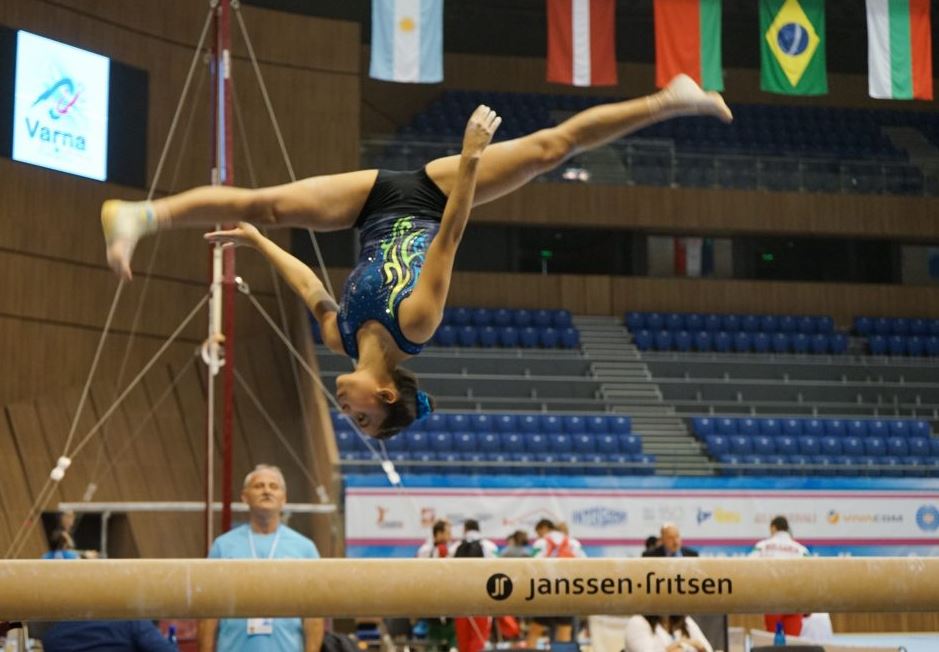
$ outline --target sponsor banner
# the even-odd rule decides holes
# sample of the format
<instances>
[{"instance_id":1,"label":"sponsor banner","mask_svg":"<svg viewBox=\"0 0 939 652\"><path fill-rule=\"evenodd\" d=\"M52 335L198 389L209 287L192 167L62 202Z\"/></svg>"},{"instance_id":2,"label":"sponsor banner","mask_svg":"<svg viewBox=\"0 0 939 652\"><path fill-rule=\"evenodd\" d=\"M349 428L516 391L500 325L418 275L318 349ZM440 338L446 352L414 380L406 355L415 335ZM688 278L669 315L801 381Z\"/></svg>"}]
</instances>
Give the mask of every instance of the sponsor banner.
<instances>
[{"instance_id":1,"label":"sponsor banner","mask_svg":"<svg viewBox=\"0 0 939 652\"><path fill-rule=\"evenodd\" d=\"M543 518L568 523L572 536L580 539L590 556L633 556L641 552L645 537L656 533L663 522L673 522L680 528L685 544L714 555L745 555L757 540L767 537L770 519L778 515L787 516L796 539L819 555L932 554L939 552L939 492L933 488L913 489L872 488L849 490L840 489L744 488L736 482L694 488L684 487L680 486L587 488L535 487L419 487L395 488L351 486L346 491L346 536L349 556L412 556L417 547L428 537L432 522L443 517L457 525L468 518L479 521L483 534L499 542L518 528L532 533L536 522Z\"/></svg>"}]
</instances>

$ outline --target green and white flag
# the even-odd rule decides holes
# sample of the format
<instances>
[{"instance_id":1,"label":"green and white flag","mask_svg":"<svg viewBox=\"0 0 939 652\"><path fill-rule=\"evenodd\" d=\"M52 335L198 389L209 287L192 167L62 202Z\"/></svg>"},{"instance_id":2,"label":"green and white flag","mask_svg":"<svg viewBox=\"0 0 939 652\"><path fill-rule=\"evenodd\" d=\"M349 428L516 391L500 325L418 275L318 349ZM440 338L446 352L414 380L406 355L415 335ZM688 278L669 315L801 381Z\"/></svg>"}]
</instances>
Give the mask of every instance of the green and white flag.
<instances>
[{"instance_id":1,"label":"green and white flag","mask_svg":"<svg viewBox=\"0 0 939 652\"><path fill-rule=\"evenodd\" d=\"M930 6L929 0L867 0L867 12L869 64L869 93L871 97L882 99L914 99L931 100L933 96Z\"/></svg>"}]
</instances>

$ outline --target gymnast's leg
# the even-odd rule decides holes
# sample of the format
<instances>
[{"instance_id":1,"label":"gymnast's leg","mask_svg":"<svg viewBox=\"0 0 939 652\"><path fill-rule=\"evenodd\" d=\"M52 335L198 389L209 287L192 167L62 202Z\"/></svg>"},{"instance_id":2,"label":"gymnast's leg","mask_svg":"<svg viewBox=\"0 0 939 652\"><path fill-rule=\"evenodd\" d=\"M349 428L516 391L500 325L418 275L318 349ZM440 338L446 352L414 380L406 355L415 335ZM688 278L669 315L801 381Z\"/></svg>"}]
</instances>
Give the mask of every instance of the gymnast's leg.
<instances>
[{"instance_id":1,"label":"gymnast's leg","mask_svg":"<svg viewBox=\"0 0 939 652\"><path fill-rule=\"evenodd\" d=\"M678 75L663 91L636 99L596 106L579 113L555 127L542 130L517 139L491 145L484 153L480 162L475 205L486 203L515 190L539 175L551 170L579 152L599 147L646 126L674 117L690 115L711 115L727 123L732 120L731 112L718 93L705 93L688 75ZM460 156L451 156L432 161L427 166L427 172L444 193L449 195L455 180Z\"/></svg>"},{"instance_id":2,"label":"gymnast's leg","mask_svg":"<svg viewBox=\"0 0 939 652\"><path fill-rule=\"evenodd\" d=\"M101 219L106 242L108 264L127 281L131 278L130 263L134 248L141 237L158 230L191 227L202 227L243 221L262 226L292 226L323 231L333 231L352 227L361 210L376 179L377 170L365 170L349 173L314 177L278 186L258 189L248 189L225 186L204 186L150 202L106 201L102 208Z\"/></svg>"}]
</instances>

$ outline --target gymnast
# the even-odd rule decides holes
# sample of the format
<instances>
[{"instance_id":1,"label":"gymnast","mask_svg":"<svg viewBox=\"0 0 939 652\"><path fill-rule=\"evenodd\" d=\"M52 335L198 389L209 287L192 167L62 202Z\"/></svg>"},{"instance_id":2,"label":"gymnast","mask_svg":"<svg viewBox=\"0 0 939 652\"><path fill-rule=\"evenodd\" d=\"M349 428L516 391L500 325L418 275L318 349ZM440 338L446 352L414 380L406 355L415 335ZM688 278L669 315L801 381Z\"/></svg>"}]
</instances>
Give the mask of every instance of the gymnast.
<instances>
[{"instance_id":1,"label":"gymnast","mask_svg":"<svg viewBox=\"0 0 939 652\"><path fill-rule=\"evenodd\" d=\"M276 187L249 189L220 186L202 187L150 202L105 201L101 214L109 264L124 280L131 280L131 255L140 238L158 230L239 222L237 228L205 234L207 240L228 246L247 245L259 249L312 311L328 348L353 359L356 371L337 377L337 398L342 409L366 435L387 439L432 410L432 399L418 388L416 376L398 365L421 351L442 320L454 259L472 207L502 197L581 152L594 149L651 124L678 116L709 115L730 123L733 115L719 94L704 92L691 78L680 74L663 90L641 98L591 107L558 125L515 139L488 145L501 120L489 107L479 106L468 121L460 154L434 160L418 171L367 170L308 178ZM360 228L361 255L344 288L339 306L310 268L260 234L252 224L271 227L299 227L322 231Z\"/></svg>"}]
</instances>

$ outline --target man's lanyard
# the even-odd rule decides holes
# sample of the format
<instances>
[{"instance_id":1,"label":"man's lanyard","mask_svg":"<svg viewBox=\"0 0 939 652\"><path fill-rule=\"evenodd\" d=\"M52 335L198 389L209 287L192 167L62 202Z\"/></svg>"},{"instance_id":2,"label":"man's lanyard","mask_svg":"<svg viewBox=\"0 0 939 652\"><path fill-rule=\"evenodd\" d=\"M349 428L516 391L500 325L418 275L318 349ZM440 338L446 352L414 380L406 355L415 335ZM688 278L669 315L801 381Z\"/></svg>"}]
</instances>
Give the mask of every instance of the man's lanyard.
<instances>
[{"instance_id":1,"label":"man's lanyard","mask_svg":"<svg viewBox=\"0 0 939 652\"><path fill-rule=\"evenodd\" d=\"M274 557L275 551L278 544L281 532L281 527L279 524L267 559L273 559ZM252 530L250 524L249 525L248 535L251 552L254 559L258 559Z\"/></svg>"}]
</instances>

